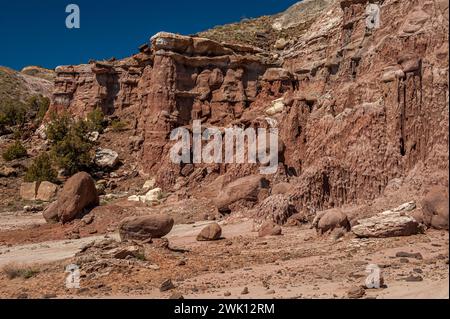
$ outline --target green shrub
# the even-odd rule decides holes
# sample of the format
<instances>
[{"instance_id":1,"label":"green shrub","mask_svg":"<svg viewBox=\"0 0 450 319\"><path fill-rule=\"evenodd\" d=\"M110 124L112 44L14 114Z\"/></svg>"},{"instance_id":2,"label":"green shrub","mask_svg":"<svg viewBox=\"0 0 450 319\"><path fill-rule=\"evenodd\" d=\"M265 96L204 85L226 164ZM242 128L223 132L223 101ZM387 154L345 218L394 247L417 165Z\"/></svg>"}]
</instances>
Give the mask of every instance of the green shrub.
<instances>
[{"instance_id":1,"label":"green shrub","mask_svg":"<svg viewBox=\"0 0 450 319\"><path fill-rule=\"evenodd\" d=\"M11 161L13 160L22 158L27 156L27 151L20 141L16 141L16 142L8 147L2 154L3 159L7 161Z\"/></svg>"},{"instance_id":2,"label":"green shrub","mask_svg":"<svg viewBox=\"0 0 450 319\"><path fill-rule=\"evenodd\" d=\"M15 126L17 125L22 126L25 124L26 120L27 110L27 106L23 103L19 101L15 100L7 100L3 101L0 101L0 124L4 125Z\"/></svg>"},{"instance_id":3,"label":"green shrub","mask_svg":"<svg viewBox=\"0 0 450 319\"><path fill-rule=\"evenodd\" d=\"M30 97L27 102L28 108L34 112L35 112L35 116L39 122L41 122L48 110L50 103L50 99L41 95L36 95L31 97Z\"/></svg>"},{"instance_id":4,"label":"green shrub","mask_svg":"<svg viewBox=\"0 0 450 319\"><path fill-rule=\"evenodd\" d=\"M91 150L93 145L86 137L86 135L81 135L73 126L63 140L58 142L51 147L52 158L59 167L64 169L68 175L72 175L87 168L90 164L92 156L91 155Z\"/></svg>"},{"instance_id":5,"label":"green shrub","mask_svg":"<svg viewBox=\"0 0 450 319\"><path fill-rule=\"evenodd\" d=\"M92 131L96 131L100 133L102 133L104 128L105 121L104 116L105 118L103 111L98 107L91 112L87 115L87 125L89 130Z\"/></svg>"},{"instance_id":6,"label":"green shrub","mask_svg":"<svg viewBox=\"0 0 450 319\"><path fill-rule=\"evenodd\" d=\"M72 120L68 114L63 114L58 119L55 115L51 115L52 120L47 129L47 136L51 143L51 150L50 148L51 157L56 165L66 171L66 173L72 175L82 170L86 170L90 165L92 156L91 151L94 144L87 138L91 128L91 123L88 121L80 120L76 121Z\"/></svg>"},{"instance_id":7,"label":"green shrub","mask_svg":"<svg viewBox=\"0 0 450 319\"><path fill-rule=\"evenodd\" d=\"M47 153L43 153L36 157L33 161L31 165L28 169L25 176L25 182L40 182L47 181L55 183L57 182L57 174L56 170L52 166L52 162L50 157Z\"/></svg>"},{"instance_id":8,"label":"green shrub","mask_svg":"<svg viewBox=\"0 0 450 319\"><path fill-rule=\"evenodd\" d=\"M111 123L111 127L114 132L119 132L123 131L127 129L128 123L121 121L117 119L114 119Z\"/></svg>"},{"instance_id":9,"label":"green shrub","mask_svg":"<svg viewBox=\"0 0 450 319\"><path fill-rule=\"evenodd\" d=\"M50 114L50 122L47 127L46 132L47 137L52 144L58 143L64 139L67 135L73 122L72 118L66 113L58 116L54 113Z\"/></svg>"}]
</instances>

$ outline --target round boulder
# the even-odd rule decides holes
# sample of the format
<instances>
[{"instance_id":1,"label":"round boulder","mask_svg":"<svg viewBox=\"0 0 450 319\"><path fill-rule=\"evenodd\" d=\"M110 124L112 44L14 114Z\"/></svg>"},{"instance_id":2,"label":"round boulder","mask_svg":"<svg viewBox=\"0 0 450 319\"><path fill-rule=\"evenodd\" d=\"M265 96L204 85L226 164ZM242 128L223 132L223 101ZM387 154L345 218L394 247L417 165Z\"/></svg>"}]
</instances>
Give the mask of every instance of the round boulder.
<instances>
[{"instance_id":1,"label":"round boulder","mask_svg":"<svg viewBox=\"0 0 450 319\"><path fill-rule=\"evenodd\" d=\"M169 234L172 229L174 224L174 219L166 215L150 215L152 216L130 217L126 218L120 223L119 230L120 236L122 240L146 240L154 238L161 238Z\"/></svg>"},{"instance_id":2,"label":"round boulder","mask_svg":"<svg viewBox=\"0 0 450 319\"><path fill-rule=\"evenodd\" d=\"M278 225L276 224L272 221L266 221L261 227L258 233L259 237L276 236L281 236L282 234L282 228Z\"/></svg>"},{"instance_id":3,"label":"round boulder","mask_svg":"<svg viewBox=\"0 0 450 319\"><path fill-rule=\"evenodd\" d=\"M422 206L423 214L424 221L427 226L440 230L448 230L449 228L448 221L449 223L449 200L448 189L441 187L433 187L424 198L422 202Z\"/></svg>"},{"instance_id":4,"label":"round boulder","mask_svg":"<svg viewBox=\"0 0 450 319\"><path fill-rule=\"evenodd\" d=\"M318 214L314 223L314 225L320 234L324 234L337 228L341 228L349 231L351 227L348 218L344 213L339 210L332 209Z\"/></svg>"},{"instance_id":5,"label":"round boulder","mask_svg":"<svg viewBox=\"0 0 450 319\"><path fill-rule=\"evenodd\" d=\"M199 233L197 237L197 241L213 241L218 240L220 239L222 234L222 230L219 224L215 223L214 223L207 226Z\"/></svg>"},{"instance_id":6,"label":"round boulder","mask_svg":"<svg viewBox=\"0 0 450 319\"><path fill-rule=\"evenodd\" d=\"M82 217L86 210L93 208L99 205L99 199L94 181L88 173L80 172L68 179L56 201L49 206L44 212L43 215L47 222L56 222L67 223L77 218Z\"/></svg>"}]
</instances>

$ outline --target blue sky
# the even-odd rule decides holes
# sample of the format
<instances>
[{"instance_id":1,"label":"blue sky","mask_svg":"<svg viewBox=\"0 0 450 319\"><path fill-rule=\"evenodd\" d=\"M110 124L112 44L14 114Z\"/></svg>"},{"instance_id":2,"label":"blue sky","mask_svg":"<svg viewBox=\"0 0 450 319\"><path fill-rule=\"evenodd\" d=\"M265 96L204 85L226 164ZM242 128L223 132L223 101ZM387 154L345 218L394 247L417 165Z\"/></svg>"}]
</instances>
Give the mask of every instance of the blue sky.
<instances>
[{"instance_id":1,"label":"blue sky","mask_svg":"<svg viewBox=\"0 0 450 319\"><path fill-rule=\"evenodd\" d=\"M244 17L249 18L281 12L299 0L194 0L190 1L174 0L169 1L121 0L13 0L0 2L0 65L18 69L28 65L38 65L50 68L60 65L86 63L90 59L122 58L136 53L139 45L147 42L150 36L160 31L166 31L184 34L192 34L219 25L238 21ZM67 29L65 25L67 14L64 9L71 3L78 4L81 12L81 29Z\"/></svg>"}]
</instances>

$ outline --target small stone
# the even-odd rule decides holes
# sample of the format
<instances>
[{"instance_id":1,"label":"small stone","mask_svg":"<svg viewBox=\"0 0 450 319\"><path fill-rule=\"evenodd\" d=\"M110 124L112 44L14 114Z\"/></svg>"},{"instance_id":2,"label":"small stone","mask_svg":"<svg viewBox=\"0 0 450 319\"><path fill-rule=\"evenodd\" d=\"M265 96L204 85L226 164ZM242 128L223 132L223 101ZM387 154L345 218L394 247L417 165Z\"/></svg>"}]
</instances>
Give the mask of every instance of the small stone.
<instances>
[{"instance_id":1,"label":"small stone","mask_svg":"<svg viewBox=\"0 0 450 319\"><path fill-rule=\"evenodd\" d=\"M414 258L419 260L423 260L423 255L422 257L421 253L415 253L401 252L397 252L396 255L397 258Z\"/></svg>"},{"instance_id":2,"label":"small stone","mask_svg":"<svg viewBox=\"0 0 450 319\"><path fill-rule=\"evenodd\" d=\"M33 213L40 212L44 210L44 206L42 205L26 205L28 206L24 206L23 210L26 212Z\"/></svg>"},{"instance_id":3,"label":"small stone","mask_svg":"<svg viewBox=\"0 0 450 319\"><path fill-rule=\"evenodd\" d=\"M133 257L137 256L142 253L142 249L140 247L134 246L129 246L131 247L126 247L122 249L119 249L113 253L113 257L116 259L125 259L130 256Z\"/></svg>"},{"instance_id":4,"label":"small stone","mask_svg":"<svg viewBox=\"0 0 450 319\"><path fill-rule=\"evenodd\" d=\"M112 150L108 149L102 149L100 148L96 150L94 162L98 167L111 169L115 167L119 162L119 157L118 153Z\"/></svg>"},{"instance_id":5,"label":"small stone","mask_svg":"<svg viewBox=\"0 0 450 319\"><path fill-rule=\"evenodd\" d=\"M150 179L145 182L143 186L143 190L147 190L154 189L156 185L156 180L154 179Z\"/></svg>"},{"instance_id":6,"label":"small stone","mask_svg":"<svg viewBox=\"0 0 450 319\"><path fill-rule=\"evenodd\" d=\"M402 263L409 263L410 262L409 259L405 258L401 258L400 261Z\"/></svg>"},{"instance_id":7,"label":"small stone","mask_svg":"<svg viewBox=\"0 0 450 319\"><path fill-rule=\"evenodd\" d=\"M175 287L171 279L167 279L163 281L160 287L160 292L165 292L174 289Z\"/></svg>"},{"instance_id":8,"label":"small stone","mask_svg":"<svg viewBox=\"0 0 450 319\"><path fill-rule=\"evenodd\" d=\"M227 297L231 296L231 292L226 292L225 291L224 296Z\"/></svg>"},{"instance_id":9,"label":"small stone","mask_svg":"<svg viewBox=\"0 0 450 319\"><path fill-rule=\"evenodd\" d=\"M163 192L161 188L156 188L147 192L144 198L144 202L150 204L157 202L163 197Z\"/></svg>"},{"instance_id":10,"label":"small stone","mask_svg":"<svg viewBox=\"0 0 450 319\"><path fill-rule=\"evenodd\" d=\"M278 225L276 224L272 221L266 221L261 227L261 228L258 233L259 237L274 236L281 236L282 234L282 228Z\"/></svg>"},{"instance_id":11,"label":"small stone","mask_svg":"<svg viewBox=\"0 0 450 319\"><path fill-rule=\"evenodd\" d=\"M1 166L0 169L0 177L8 177L15 176L17 175L17 171L14 168L5 166Z\"/></svg>"},{"instance_id":12,"label":"small stone","mask_svg":"<svg viewBox=\"0 0 450 319\"><path fill-rule=\"evenodd\" d=\"M185 299L183 295L180 293L173 293L169 298L169 299L176 300L181 300Z\"/></svg>"},{"instance_id":13,"label":"small stone","mask_svg":"<svg viewBox=\"0 0 450 319\"><path fill-rule=\"evenodd\" d=\"M275 290L269 290L267 293L267 295L274 295L276 293Z\"/></svg>"},{"instance_id":14,"label":"small stone","mask_svg":"<svg viewBox=\"0 0 450 319\"><path fill-rule=\"evenodd\" d=\"M417 275L412 275L406 278L405 279L406 282L421 282L423 281L423 277L419 275L415 276Z\"/></svg>"},{"instance_id":15,"label":"small stone","mask_svg":"<svg viewBox=\"0 0 450 319\"><path fill-rule=\"evenodd\" d=\"M355 286L348 290L347 294L348 298L353 299L359 299L363 297L366 293L365 289L361 286Z\"/></svg>"},{"instance_id":16,"label":"small stone","mask_svg":"<svg viewBox=\"0 0 450 319\"><path fill-rule=\"evenodd\" d=\"M94 220L94 216L92 215L87 215L82 218L82 222L86 225L90 225Z\"/></svg>"},{"instance_id":17,"label":"small stone","mask_svg":"<svg viewBox=\"0 0 450 319\"><path fill-rule=\"evenodd\" d=\"M248 287L245 287L241 293L242 295L246 295L249 294L249 290Z\"/></svg>"}]
</instances>

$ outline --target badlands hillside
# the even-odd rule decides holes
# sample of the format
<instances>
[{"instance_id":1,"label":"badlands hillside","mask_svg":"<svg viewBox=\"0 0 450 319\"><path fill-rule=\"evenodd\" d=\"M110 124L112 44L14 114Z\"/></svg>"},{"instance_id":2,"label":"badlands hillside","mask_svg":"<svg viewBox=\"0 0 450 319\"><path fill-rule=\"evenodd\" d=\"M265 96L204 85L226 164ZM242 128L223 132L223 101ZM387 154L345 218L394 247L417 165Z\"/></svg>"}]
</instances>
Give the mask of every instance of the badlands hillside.
<instances>
[{"instance_id":1,"label":"badlands hillside","mask_svg":"<svg viewBox=\"0 0 450 319\"><path fill-rule=\"evenodd\" d=\"M4 102L0 107L0 146L4 155L0 162L0 297L27 298L128 297L165 298L418 298L448 298L448 171L449 165L448 0L306 0L275 16L268 16L219 27L189 36L160 32L139 47L139 52L128 58L57 67L55 73L32 66L19 73L0 68L0 103L6 99L22 103L26 111L18 122ZM278 172L268 175L260 175L261 164L174 164L170 157L172 130L181 127L190 128L194 120L200 120L203 128L278 128ZM65 267L74 264L79 272L80 290L67 287ZM374 266L382 273L376 288L366 283Z\"/></svg>"}]
</instances>

